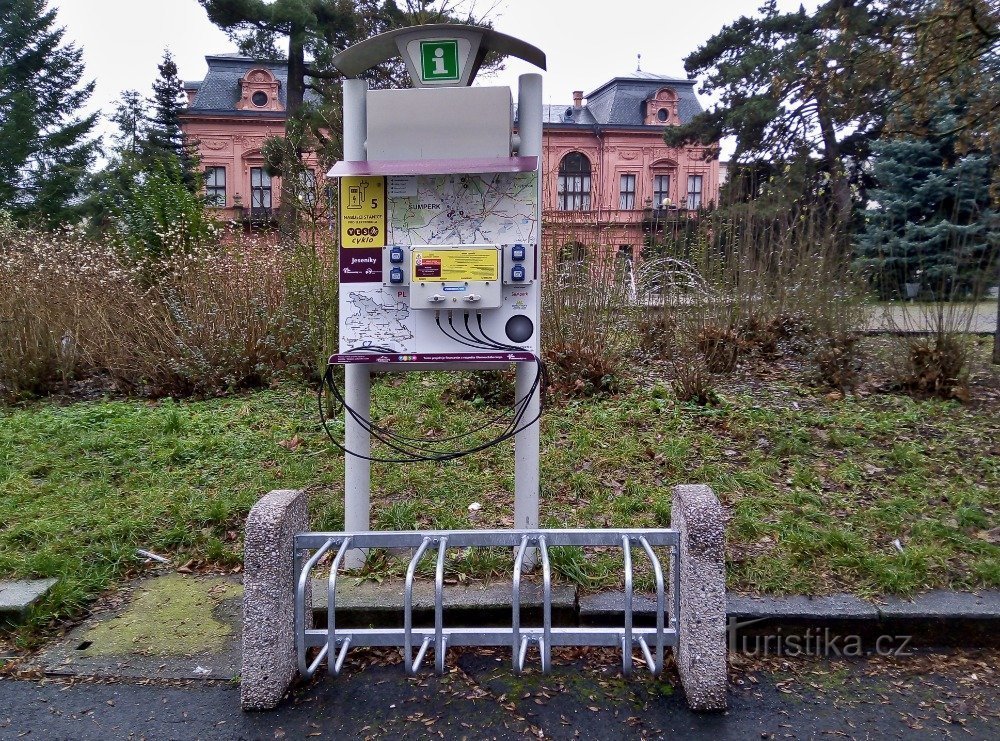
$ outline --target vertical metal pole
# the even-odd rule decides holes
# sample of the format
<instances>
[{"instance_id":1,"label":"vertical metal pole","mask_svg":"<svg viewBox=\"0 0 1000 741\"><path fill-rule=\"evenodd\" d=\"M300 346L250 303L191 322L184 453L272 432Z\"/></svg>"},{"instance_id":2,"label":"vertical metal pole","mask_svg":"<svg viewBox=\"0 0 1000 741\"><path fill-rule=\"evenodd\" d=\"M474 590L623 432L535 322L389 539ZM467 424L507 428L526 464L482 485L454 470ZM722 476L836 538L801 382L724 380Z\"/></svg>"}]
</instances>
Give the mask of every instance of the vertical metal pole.
<instances>
[{"instance_id":1,"label":"vertical metal pole","mask_svg":"<svg viewBox=\"0 0 1000 741\"><path fill-rule=\"evenodd\" d=\"M351 79L343 81L344 99L343 122L344 156L347 161L362 161L367 159L365 145L367 130L366 100L368 87L367 80ZM345 455L345 532L362 532L370 529L370 461L351 455ZM370 415L370 374L368 366L363 364L348 364L345 369L345 397L349 405L368 419ZM345 448L364 457L371 454L371 442L369 433L349 415L345 413ZM346 569L357 569L363 564L365 552L356 548L348 553L345 562Z\"/></svg>"},{"instance_id":2,"label":"vertical metal pole","mask_svg":"<svg viewBox=\"0 0 1000 741\"><path fill-rule=\"evenodd\" d=\"M622 642L623 675L628 676L632 673L633 616L633 571L631 555L630 541L628 535L623 535L622 540L624 560L625 584L625 630Z\"/></svg>"},{"instance_id":3,"label":"vertical metal pole","mask_svg":"<svg viewBox=\"0 0 1000 741\"><path fill-rule=\"evenodd\" d=\"M523 670L524 658L524 653L520 630L520 606L521 602L520 593L522 565L527 548L529 538L526 534L522 538L515 561L512 585L512 658L514 673L519 674Z\"/></svg>"},{"instance_id":4,"label":"vertical metal pole","mask_svg":"<svg viewBox=\"0 0 1000 741\"><path fill-rule=\"evenodd\" d=\"M539 522L539 466L540 426L535 423L515 435L515 484L514 529L536 529ZM519 76L518 101L518 131L520 139L519 156L537 156L539 160L539 172L536 222L538 231L536 240L540 250L541 240L542 183L541 178L542 140L542 77L537 74L527 74ZM522 399L529 393L535 374L535 365L530 363L517 363L515 398ZM538 416L540 406L540 389L536 389L529 402L524 417L525 422ZM528 569L533 568L536 558L535 550L531 549L525 554L524 567ZM540 312L536 304L534 320L536 333L540 331Z\"/></svg>"},{"instance_id":5,"label":"vertical metal pole","mask_svg":"<svg viewBox=\"0 0 1000 741\"><path fill-rule=\"evenodd\" d=\"M444 673L446 649L446 638L443 633L443 591L444 569L448 537L440 538L435 578L435 656L436 670L439 675Z\"/></svg>"},{"instance_id":6,"label":"vertical metal pole","mask_svg":"<svg viewBox=\"0 0 1000 741\"><path fill-rule=\"evenodd\" d=\"M550 670L552 645L551 640L552 616L551 605L551 572L547 546L545 536L540 536L538 542L540 547L543 573L543 639L540 647L542 672L546 673Z\"/></svg>"}]
</instances>

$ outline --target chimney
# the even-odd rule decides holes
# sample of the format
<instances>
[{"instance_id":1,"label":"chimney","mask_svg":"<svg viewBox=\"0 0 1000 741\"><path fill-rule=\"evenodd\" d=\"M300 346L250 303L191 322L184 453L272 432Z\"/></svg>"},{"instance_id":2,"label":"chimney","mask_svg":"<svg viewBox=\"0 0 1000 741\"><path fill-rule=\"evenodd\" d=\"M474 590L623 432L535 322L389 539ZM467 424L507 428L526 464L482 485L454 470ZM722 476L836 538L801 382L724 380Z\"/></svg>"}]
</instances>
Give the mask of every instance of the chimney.
<instances>
[{"instance_id":1,"label":"chimney","mask_svg":"<svg viewBox=\"0 0 1000 741\"><path fill-rule=\"evenodd\" d=\"M573 104L574 108L581 108L583 104L583 90L578 90L572 92L573 100Z\"/></svg>"}]
</instances>

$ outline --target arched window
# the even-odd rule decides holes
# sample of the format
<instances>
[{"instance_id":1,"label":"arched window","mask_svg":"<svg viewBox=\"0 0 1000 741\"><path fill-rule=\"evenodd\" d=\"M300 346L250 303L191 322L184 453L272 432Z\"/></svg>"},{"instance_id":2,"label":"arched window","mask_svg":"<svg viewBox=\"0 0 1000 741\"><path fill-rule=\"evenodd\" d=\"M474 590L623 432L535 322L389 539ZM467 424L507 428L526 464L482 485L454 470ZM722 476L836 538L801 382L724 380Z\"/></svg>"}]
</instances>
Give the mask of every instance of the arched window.
<instances>
[{"instance_id":1,"label":"arched window","mask_svg":"<svg viewBox=\"0 0 1000 741\"><path fill-rule=\"evenodd\" d=\"M578 152L571 152L563 157L560 163L558 174L558 209L567 211L574 210L590 210L591 174L591 165L587 157Z\"/></svg>"}]
</instances>

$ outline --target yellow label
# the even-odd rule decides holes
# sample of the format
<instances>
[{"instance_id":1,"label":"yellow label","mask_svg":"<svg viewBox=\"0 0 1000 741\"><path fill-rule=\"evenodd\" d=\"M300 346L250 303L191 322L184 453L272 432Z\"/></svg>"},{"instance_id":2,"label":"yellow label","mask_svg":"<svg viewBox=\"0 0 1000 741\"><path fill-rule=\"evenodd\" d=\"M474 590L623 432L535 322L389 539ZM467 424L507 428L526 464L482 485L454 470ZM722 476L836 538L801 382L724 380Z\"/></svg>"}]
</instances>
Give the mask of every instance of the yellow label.
<instances>
[{"instance_id":1,"label":"yellow label","mask_svg":"<svg viewBox=\"0 0 1000 741\"><path fill-rule=\"evenodd\" d=\"M499 250L492 249L414 250L412 266L412 280L425 282L432 281L450 282L467 281L497 281L499 274Z\"/></svg>"},{"instance_id":2,"label":"yellow label","mask_svg":"<svg viewBox=\"0 0 1000 741\"><path fill-rule=\"evenodd\" d=\"M342 177L340 183L340 211L341 245L346 248L376 248L385 246L386 217L385 190L385 177Z\"/></svg>"}]
</instances>

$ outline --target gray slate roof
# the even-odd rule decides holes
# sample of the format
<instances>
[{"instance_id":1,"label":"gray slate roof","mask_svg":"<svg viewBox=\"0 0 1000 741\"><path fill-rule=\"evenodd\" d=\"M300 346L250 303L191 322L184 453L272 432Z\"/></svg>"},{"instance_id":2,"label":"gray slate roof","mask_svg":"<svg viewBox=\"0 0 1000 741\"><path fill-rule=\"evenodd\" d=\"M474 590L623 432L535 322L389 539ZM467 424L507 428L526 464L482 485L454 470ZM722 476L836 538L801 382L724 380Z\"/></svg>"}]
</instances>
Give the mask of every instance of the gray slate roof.
<instances>
[{"instance_id":1,"label":"gray slate roof","mask_svg":"<svg viewBox=\"0 0 1000 741\"><path fill-rule=\"evenodd\" d=\"M282 61L263 61L236 54L207 55L208 71L204 80L197 82L185 82L185 88L190 89L196 86L198 91L194 101L189 110L193 112L230 112L235 115L254 117L273 117L276 113L267 111L237 111L235 107L240 97L240 81L251 69L263 67L269 70L279 82L279 98L282 104L286 106L287 82L287 63ZM307 90L305 96L307 103L316 99L313 91Z\"/></svg>"},{"instance_id":2,"label":"gray slate roof","mask_svg":"<svg viewBox=\"0 0 1000 741\"><path fill-rule=\"evenodd\" d=\"M678 113L682 123L687 123L696 115L704 110L694 92L695 81L686 79L653 74L647 72L637 71L625 76L612 78L587 95L587 104L580 108L574 108L572 104L550 105L543 106L543 122L550 125L615 126L637 127L645 125L643 102L665 86L674 90L678 97Z\"/></svg>"}]
</instances>

